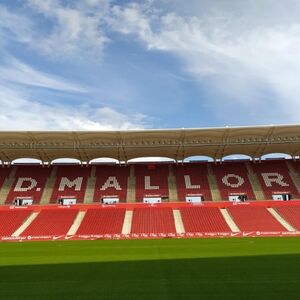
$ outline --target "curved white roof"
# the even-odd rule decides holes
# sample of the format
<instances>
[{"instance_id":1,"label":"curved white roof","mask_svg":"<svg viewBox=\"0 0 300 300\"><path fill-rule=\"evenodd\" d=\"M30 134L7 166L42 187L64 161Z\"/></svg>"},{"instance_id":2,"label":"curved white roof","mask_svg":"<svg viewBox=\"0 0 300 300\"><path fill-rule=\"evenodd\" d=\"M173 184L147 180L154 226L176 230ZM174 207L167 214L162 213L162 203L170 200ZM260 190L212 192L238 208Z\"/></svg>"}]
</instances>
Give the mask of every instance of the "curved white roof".
<instances>
[{"instance_id":1,"label":"curved white roof","mask_svg":"<svg viewBox=\"0 0 300 300\"><path fill-rule=\"evenodd\" d=\"M127 161L132 158L145 157L167 157L177 160L182 160L187 157L196 155L207 156L217 159L233 154L244 154L256 159L268 153L285 153L294 156L300 156L300 125L272 125L270 126L236 127L212 128L188 129L149 130L127 131L4 131L0 131L0 160L10 162L19 158L36 158L46 162L59 158L74 158L84 161L89 161L95 158L106 157L114 158L121 161Z\"/></svg>"}]
</instances>

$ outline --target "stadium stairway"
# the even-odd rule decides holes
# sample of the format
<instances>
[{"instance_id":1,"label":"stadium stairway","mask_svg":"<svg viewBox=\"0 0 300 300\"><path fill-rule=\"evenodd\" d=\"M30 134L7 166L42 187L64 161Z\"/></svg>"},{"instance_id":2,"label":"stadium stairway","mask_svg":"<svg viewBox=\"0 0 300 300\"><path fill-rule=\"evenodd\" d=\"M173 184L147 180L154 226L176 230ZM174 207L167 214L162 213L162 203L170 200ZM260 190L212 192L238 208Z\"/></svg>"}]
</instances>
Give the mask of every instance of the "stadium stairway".
<instances>
[{"instance_id":1,"label":"stadium stairway","mask_svg":"<svg viewBox=\"0 0 300 300\"><path fill-rule=\"evenodd\" d=\"M185 233L185 231L182 219L180 210L176 209L173 209L174 223L175 223L176 233L180 234Z\"/></svg>"},{"instance_id":2,"label":"stadium stairway","mask_svg":"<svg viewBox=\"0 0 300 300\"><path fill-rule=\"evenodd\" d=\"M48 204L50 203L50 199L53 191L56 179L57 167L58 166L52 166L52 170L50 176L47 180L45 186L41 199L40 204Z\"/></svg>"},{"instance_id":3,"label":"stadium stairway","mask_svg":"<svg viewBox=\"0 0 300 300\"><path fill-rule=\"evenodd\" d=\"M67 231L67 235L74 235L77 231L81 224L83 219L84 219L86 212L87 211L79 211L73 222L73 223L70 228L68 232Z\"/></svg>"},{"instance_id":4,"label":"stadium stairway","mask_svg":"<svg viewBox=\"0 0 300 300\"><path fill-rule=\"evenodd\" d=\"M211 192L211 196L213 201L219 201L221 200L221 196L220 192L215 175L214 174L212 168L210 164L207 165L208 173L208 181Z\"/></svg>"},{"instance_id":5,"label":"stadium stairway","mask_svg":"<svg viewBox=\"0 0 300 300\"><path fill-rule=\"evenodd\" d=\"M286 228L286 230L287 230L291 232L296 231L296 229L283 218L274 208L267 208L268 210L272 215L282 226Z\"/></svg>"},{"instance_id":6,"label":"stadium stairway","mask_svg":"<svg viewBox=\"0 0 300 300\"><path fill-rule=\"evenodd\" d=\"M92 203L93 201L93 197L95 192L96 178L96 167L92 165L90 177L88 178L87 183L86 190L84 195L84 199L83 203L86 204Z\"/></svg>"},{"instance_id":7,"label":"stadium stairway","mask_svg":"<svg viewBox=\"0 0 300 300\"><path fill-rule=\"evenodd\" d=\"M279 160L261 160L260 162L252 164L252 167L258 178L265 195L265 199L272 199L273 194L277 194L282 192L291 194L293 198L299 198L299 194L297 189L290 175L289 169L288 169L284 159ZM272 179L270 182L269 176L275 176L279 179Z\"/></svg>"},{"instance_id":8,"label":"stadium stairway","mask_svg":"<svg viewBox=\"0 0 300 300\"><path fill-rule=\"evenodd\" d=\"M288 206L278 207L274 208L278 214L286 220L295 230L300 231L300 207L295 205L290 205L292 206Z\"/></svg>"},{"instance_id":9,"label":"stadium stairway","mask_svg":"<svg viewBox=\"0 0 300 300\"><path fill-rule=\"evenodd\" d=\"M7 176L8 178L13 168L9 167L4 167L3 164L1 168L0 166L0 187L1 189L3 185L5 180L7 179Z\"/></svg>"},{"instance_id":10,"label":"stadium stairway","mask_svg":"<svg viewBox=\"0 0 300 300\"><path fill-rule=\"evenodd\" d=\"M59 209L55 210L51 209L43 209L26 228L19 236L24 236L57 235L66 235L74 221L74 220L78 213L78 209Z\"/></svg>"},{"instance_id":11,"label":"stadium stairway","mask_svg":"<svg viewBox=\"0 0 300 300\"><path fill-rule=\"evenodd\" d=\"M28 217L31 213L31 211L29 210L7 210L5 211L0 211L0 222L1 220L0 229L0 236L9 236L15 232L22 224Z\"/></svg>"},{"instance_id":12,"label":"stadium stairway","mask_svg":"<svg viewBox=\"0 0 300 300\"><path fill-rule=\"evenodd\" d=\"M299 194L300 194L300 176L299 174L295 169L292 163L290 162L292 161L286 161L287 166L289 171L289 174Z\"/></svg>"},{"instance_id":13,"label":"stadium stairway","mask_svg":"<svg viewBox=\"0 0 300 300\"><path fill-rule=\"evenodd\" d=\"M11 166L12 169L8 177L4 180L0 193L0 205L2 205L5 203L11 188L15 180L15 177L17 170L18 167L16 166Z\"/></svg>"},{"instance_id":14,"label":"stadium stairway","mask_svg":"<svg viewBox=\"0 0 300 300\"><path fill-rule=\"evenodd\" d=\"M286 231L285 227L275 218L273 216L265 207L259 207L237 206L232 206L227 208L227 209L231 216L234 221L237 225L241 231Z\"/></svg>"},{"instance_id":15,"label":"stadium stairway","mask_svg":"<svg viewBox=\"0 0 300 300\"><path fill-rule=\"evenodd\" d=\"M168 182L169 192L169 201L178 201L178 195L176 181L176 177L174 176L173 167L174 166L170 165L168 166L169 170Z\"/></svg>"},{"instance_id":16,"label":"stadium stairway","mask_svg":"<svg viewBox=\"0 0 300 300\"><path fill-rule=\"evenodd\" d=\"M22 225L12 234L13 237L17 237L21 235L35 219L39 213L37 212L32 212Z\"/></svg>"},{"instance_id":17,"label":"stadium stairway","mask_svg":"<svg viewBox=\"0 0 300 300\"><path fill-rule=\"evenodd\" d=\"M131 210L127 210L125 213L124 221L123 223L122 230L122 234L130 234L131 230L132 220L133 215L133 211Z\"/></svg>"},{"instance_id":18,"label":"stadium stairway","mask_svg":"<svg viewBox=\"0 0 300 300\"><path fill-rule=\"evenodd\" d=\"M132 164L130 167L130 171L128 179L127 191L126 198L126 202L131 203L129 202L134 202L136 201L135 197L136 193L136 178L134 172L134 167Z\"/></svg>"},{"instance_id":19,"label":"stadium stairway","mask_svg":"<svg viewBox=\"0 0 300 300\"><path fill-rule=\"evenodd\" d=\"M263 190L258 179L256 174L254 172L252 166L249 162L246 162L246 166L248 171L248 176L250 183L252 187L253 192L255 196L256 200L264 200L265 198L265 194L264 196Z\"/></svg>"},{"instance_id":20,"label":"stadium stairway","mask_svg":"<svg viewBox=\"0 0 300 300\"><path fill-rule=\"evenodd\" d=\"M240 230L234 221L231 217L228 211L224 208L225 209L220 209L220 211L223 216L225 220L232 232L240 232Z\"/></svg>"}]
</instances>

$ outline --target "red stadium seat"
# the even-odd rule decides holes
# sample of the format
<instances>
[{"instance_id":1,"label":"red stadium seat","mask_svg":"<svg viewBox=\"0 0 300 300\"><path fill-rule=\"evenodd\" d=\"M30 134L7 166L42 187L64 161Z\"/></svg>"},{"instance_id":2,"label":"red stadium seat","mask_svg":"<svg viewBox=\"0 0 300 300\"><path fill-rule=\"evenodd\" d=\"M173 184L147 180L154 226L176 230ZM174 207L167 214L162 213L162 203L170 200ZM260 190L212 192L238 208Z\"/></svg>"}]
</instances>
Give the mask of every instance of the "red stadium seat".
<instances>
[{"instance_id":1,"label":"red stadium seat","mask_svg":"<svg viewBox=\"0 0 300 300\"><path fill-rule=\"evenodd\" d=\"M18 165L16 173L14 182L6 199L6 203L11 203L18 197L27 197L32 198L34 203L39 203L41 199L45 186L47 179L51 172L51 168L40 166L42 165Z\"/></svg>"},{"instance_id":2,"label":"red stadium seat","mask_svg":"<svg viewBox=\"0 0 300 300\"><path fill-rule=\"evenodd\" d=\"M33 221L24 231L20 236L36 236L57 235L66 235L71 226L78 212L78 209L43 209L37 216Z\"/></svg>"},{"instance_id":3,"label":"red stadium seat","mask_svg":"<svg viewBox=\"0 0 300 300\"><path fill-rule=\"evenodd\" d=\"M83 167L79 165L64 165L58 166L55 183L50 202L55 204L59 198L67 197L72 197L76 198L79 203L83 202L87 184L88 177L90 176L91 171L91 167Z\"/></svg>"},{"instance_id":4,"label":"red stadium seat","mask_svg":"<svg viewBox=\"0 0 300 300\"><path fill-rule=\"evenodd\" d=\"M291 225L297 230L300 230L300 206L292 205L288 205L290 206L280 206L275 208L278 213Z\"/></svg>"},{"instance_id":5,"label":"red stadium seat","mask_svg":"<svg viewBox=\"0 0 300 300\"><path fill-rule=\"evenodd\" d=\"M180 208L181 215L185 230L185 232L231 232L231 231L225 220L222 215L219 209L215 207L201 207L195 206L193 207L188 207Z\"/></svg>"},{"instance_id":6,"label":"red stadium seat","mask_svg":"<svg viewBox=\"0 0 300 300\"><path fill-rule=\"evenodd\" d=\"M227 209L234 221L237 225L241 231L287 231L269 212L265 207L246 206L242 206L236 205L238 206L232 206Z\"/></svg>"},{"instance_id":7,"label":"red stadium seat","mask_svg":"<svg viewBox=\"0 0 300 300\"><path fill-rule=\"evenodd\" d=\"M18 210L0 211L0 236L10 236L21 226L24 221L28 218L32 211L27 209L25 210Z\"/></svg>"},{"instance_id":8,"label":"red stadium seat","mask_svg":"<svg viewBox=\"0 0 300 300\"><path fill-rule=\"evenodd\" d=\"M138 202L142 202L144 197L150 196L167 197L169 196L168 180L169 172L168 165L135 165L136 189L136 199Z\"/></svg>"},{"instance_id":9,"label":"red stadium seat","mask_svg":"<svg viewBox=\"0 0 300 300\"><path fill-rule=\"evenodd\" d=\"M249 200L255 200L255 198L250 181L249 182L248 174L246 166L244 162L224 162L221 164L212 164L213 171L215 175L219 188L221 195L222 200L228 200L229 195L240 194L246 194Z\"/></svg>"},{"instance_id":10,"label":"red stadium seat","mask_svg":"<svg viewBox=\"0 0 300 300\"><path fill-rule=\"evenodd\" d=\"M89 234L87 235L98 234L120 234L122 230L123 223L126 209L113 208L107 207L108 208L96 209L88 209L82 222L80 226L77 231L77 235L84 235Z\"/></svg>"},{"instance_id":11,"label":"red stadium seat","mask_svg":"<svg viewBox=\"0 0 300 300\"><path fill-rule=\"evenodd\" d=\"M267 199L272 199L272 194L283 193L291 194L293 198L299 198L299 194L289 174L289 171L287 166L285 160L266 160L259 163L253 163L252 166L258 177L262 188Z\"/></svg>"},{"instance_id":12,"label":"red stadium seat","mask_svg":"<svg viewBox=\"0 0 300 300\"><path fill-rule=\"evenodd\" d=\"M206 163L202 164L194 163L189 164L179 165L174 167L174 171L176 178L177 189L178 195L178 201L185 201L185 197L191 195L202 195L205 201L211 200L211 194L209 185L207 177L208 176L207 167Z\"/></svg>"},{"instance_id":13,"label":"red stadium seat","mask_svg":"<svg viewBox=\"0 0 300 300\"><path fill-rule=\"evenodd\" d=\"M0 188L2 188L4 182L7 177L9 176L11 171L12 171L13 167L7 168L1 168L0 166Z\"/></svg>"},{"instance_id":14,"label":"red stadium seat","mask_svg":"<svg viewBox=\"0 0 300 300\"><path fill-rule=\"evenodd\" d=\"M94 196L94 202L99 202L104 196L108 197L115 196L119 198L120 202L126 202L127 189L129 173L130 171L129 167L121 166L96 166L96 180Z\"/></svg>"},{"instance_id":15,"label":"red stadium seat","mask_svg":"<svg viewBox=\"0 0 300 300\"><path fill-rule=\"evenodd\" d=\"M151 208L135 208L133 211L133 216L132 220L131 233L148 233L146 234L155 233L176 233L174 221L173 212L171 208L149 207Z\"/></svg>"}]
</instances>

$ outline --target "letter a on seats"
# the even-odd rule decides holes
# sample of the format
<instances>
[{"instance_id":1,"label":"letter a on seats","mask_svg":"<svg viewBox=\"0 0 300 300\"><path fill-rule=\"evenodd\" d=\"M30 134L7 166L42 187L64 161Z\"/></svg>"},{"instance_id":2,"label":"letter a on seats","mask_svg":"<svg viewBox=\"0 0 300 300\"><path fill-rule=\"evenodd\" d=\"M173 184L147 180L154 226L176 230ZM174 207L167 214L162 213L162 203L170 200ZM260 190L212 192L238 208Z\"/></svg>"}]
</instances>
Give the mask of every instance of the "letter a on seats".
<instances>
[{"instance_id":1,"label":"letter a on seats","mask_svg":"<svg viewBox=\"0 0 300 300\"><path fill-rule=\"evenodd\" d=\"M108 178L100 189L101 190L105 190L109 188L113 188L117 190L122 190L122 187L121 189L120 185L117 180L116 177L112 176L108 177Z\"/></svg>"}]
</instances>

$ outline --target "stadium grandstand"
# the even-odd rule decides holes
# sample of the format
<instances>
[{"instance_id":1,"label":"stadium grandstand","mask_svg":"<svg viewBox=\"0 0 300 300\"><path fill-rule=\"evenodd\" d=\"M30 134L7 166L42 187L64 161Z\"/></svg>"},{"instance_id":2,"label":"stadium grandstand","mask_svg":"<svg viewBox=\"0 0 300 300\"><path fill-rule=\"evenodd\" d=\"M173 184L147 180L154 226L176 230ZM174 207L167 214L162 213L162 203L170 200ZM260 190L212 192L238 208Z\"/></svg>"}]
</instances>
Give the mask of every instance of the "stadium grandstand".
<instances>
[{"instance_id":1,"label":"stadium grandstand","mask_svg":"<svg viewBox=\"0 0 300 300\"><path fill-rule=\"evenodd\" d=\"M283 126L234 127L197 129L86 132L0 132L0 157L2 164L0 171L0 235L2 241L22 240L83 239L121 239L140 238L236 236L300 236L300 202L296 201L300 198L300 125ZM162 157L170 161L135 162L133 158ZM261 159L265 154L283 153L291 158ZM79 163L54 163L59 158L79 159ZM97 163L96 158L115 158L117 162ZM38 163L26 162L27 158L38 159ZM210 161L199 159L204 156L211 157ZM185 161L193 155L197 160ZM236 154L236 159L225 159ZM248 155L247 160L240 155Z\"/></svg>"},{"instance_id":2,"label":"stadium grandstand","mask_svg":"<svg viewBox=\"0 0 300 300\"><path fill-rule=\"evenodd\" d=\"M300 0L0 0L0 300L271 300L298 300L300 296L300 84Z\"/></svg>"}]
</instances>

